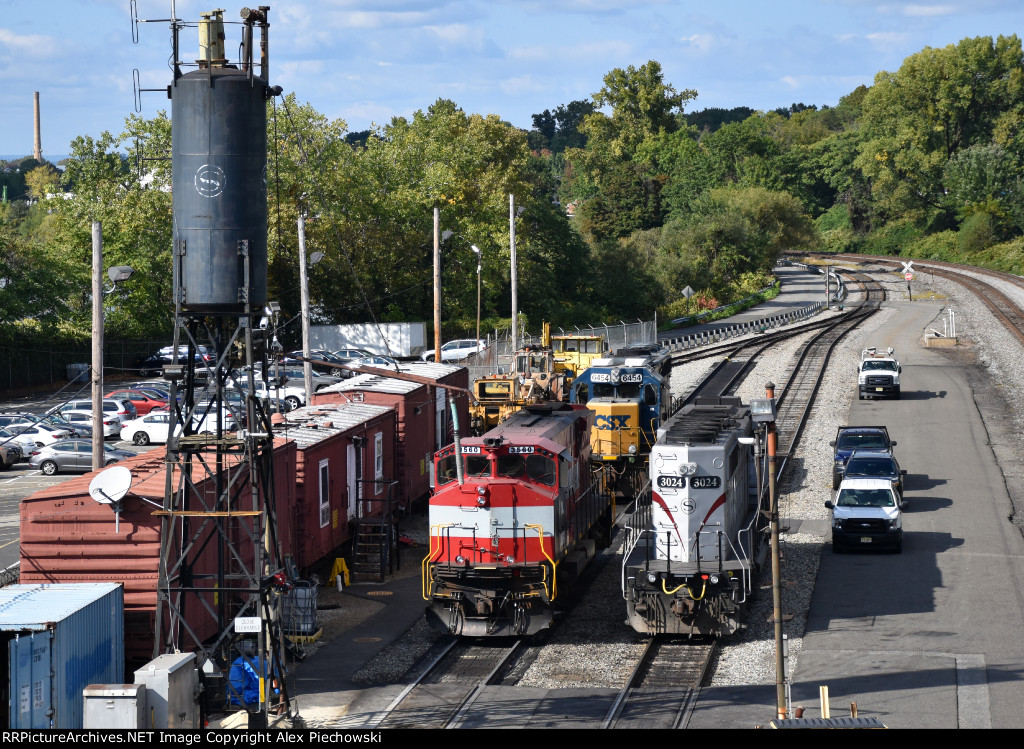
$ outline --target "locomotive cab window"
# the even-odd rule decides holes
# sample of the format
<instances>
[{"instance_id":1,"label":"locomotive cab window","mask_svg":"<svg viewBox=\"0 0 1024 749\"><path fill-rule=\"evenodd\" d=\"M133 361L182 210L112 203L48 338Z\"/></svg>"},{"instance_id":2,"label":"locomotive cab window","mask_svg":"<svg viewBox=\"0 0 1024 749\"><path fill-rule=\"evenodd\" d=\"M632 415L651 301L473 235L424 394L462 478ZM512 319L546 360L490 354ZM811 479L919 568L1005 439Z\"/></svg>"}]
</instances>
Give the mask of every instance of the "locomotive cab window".
<instances>
[{"instance_id":1,"label":"locomotive cab window","mask_svg":"<svg viewBox=\"0 0 1024 749\"><path fill-rule=\"evenodd\" d=\"M605 383L595 383L593 386L593 398L615 398L615 386Z\"/></svg>"},{"instance_id":2,"label":"locomotive cab window","mask_svg":"<svg viewBox=\"0 0 1024 749\"><path fill-rule=\"evenodd\" d=\"M641 394L641 384L625 383L621 383L617 389L617 394L619 398L633 400L638 399Z\"/></svg>"},{"instance_id":3,"label":"locomotive cab window","mask_svg":"<svg viewBox=\"0 0 1024 749\"><path fill-rule=\"evenodd\" d=\"M443 457L437 463L438 467L436 481L438 487L456 480L457 476L457 472L455 460L456 456L454 454Z\"/></svg>"},{"instance_id":4,"label":"locomotive cab window","mask_svg":"<svg viewBox=\"0 0 1024 749\"><path fill-rule=\"evenodd\" d=\"M647 384L649 385L644 386L644 393L645 405L649 406L653 406L657 405L657 392L653 385Z\"/></svg>"},{"instance_id":5,"label":"locomotive cab window","mask_svg":"<svg viewBox=\"0 0 1024 749\"><path fill-rule=\"evenodd\" d=\"M535 482L543 484L547 486L554 486L556 479L556 466L554 460L543 455L534 454L526 456L526 472L528 477Z\"/></svg>"},{"instance_id":6,"label":"locomotive cab window","mask_svg":"<svg viewBox=\"0 0 1024 749\"><path fill-rule=\"evenodd\" d=\"M516 478L525 475L525 461L522 455L515 454L513 455L502 455L497 458L497 476L504 477Z\"/></svg>"},{"instance_id":7,"label":"locomotive cab window","mask_svg":"<svg viewBox=\"0 0 1024 749\"><path fill-rule=\"evenodd\" d=\"M468 477L482 477L491 475L491 469L490 462L486 456L480 455L466 455L465 472Z\"/></svg>"},{"instance_id":8,"label":"locomotive cab window","mask_svg":"<svg viewBox=\"0 0 1024 749\"><path fill-rule=\"evenodd\" d=\"M579 404L586 404L589 399L589 390L587 382L580 382L575 389L575 402Z\"/></svg>"}]
</instances>

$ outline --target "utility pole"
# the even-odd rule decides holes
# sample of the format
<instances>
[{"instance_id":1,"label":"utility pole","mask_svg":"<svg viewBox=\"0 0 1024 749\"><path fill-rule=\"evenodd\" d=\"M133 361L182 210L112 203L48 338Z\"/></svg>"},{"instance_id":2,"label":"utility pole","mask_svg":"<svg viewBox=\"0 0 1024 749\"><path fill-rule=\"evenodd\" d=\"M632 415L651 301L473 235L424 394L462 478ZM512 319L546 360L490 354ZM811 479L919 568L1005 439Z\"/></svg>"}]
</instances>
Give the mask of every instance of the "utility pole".
<instances>
[{"instance_id":1,"label":"utility pole","mask_svg":"<svg viewBox=\"0 0 1024 749\"><path fill-rule=\"evenodd\" d=\"M92 225L92 380L91 398L92 402L92 470L100 470L104 465L103 356L104 335L103 284L102 280L103 270L103 259L101 222L95 220Z\"/></svg>"},{"instance_id":2,"label":"utility pole","mask_svg":"<svg viewBox=\"0 0 1024 749\"><path fill-rule=\"evenodd\" d=\"M434 273L434 358L435 362L441 362L441 276L440 251L439 207L435 205L433 211Z\"/></svg>"},{"instance_id":3,"label":"utility pole","mask_svg":"<svg viewBox=\"0 0 1024 749\"><path fill-rule=\"evenodd\" d=\"M773 614L776 654L776 672L777 718L785 719L787 715L785 680L785 662L783 645L779 535L779 519L778 500L776 488L776 468L777 438L776 423L773 421L766 423L768 468L768 481L770 512L771 558L773 585ZM770 382L766 384L766 399L774 400L775 384Z\"/></svg>"}]
</instances>

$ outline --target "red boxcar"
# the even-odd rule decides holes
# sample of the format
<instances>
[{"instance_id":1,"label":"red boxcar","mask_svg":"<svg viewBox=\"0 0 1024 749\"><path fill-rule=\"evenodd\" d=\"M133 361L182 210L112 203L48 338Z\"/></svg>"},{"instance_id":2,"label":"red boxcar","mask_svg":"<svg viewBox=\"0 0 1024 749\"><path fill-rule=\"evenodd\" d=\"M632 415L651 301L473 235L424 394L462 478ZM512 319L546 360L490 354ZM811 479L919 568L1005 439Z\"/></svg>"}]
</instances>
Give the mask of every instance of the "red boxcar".
<instances>
[{"instance_id":1,"label":"red boxcar","mask_svg":"<svg viewBox=\"0 0 1024 749\"><path fill-rule=\"evenodd\" d=\"M363 374L321 390L313 396L313 404L352 402L370 403L393 408L397 415L398 448L397 453L401 506L407 508L410 503L428 495L430 487L430 472L433 453L452 442L454 429L449 403L455 399L461 435L468 435L469 404L467 393L437 387L431 384L375 375ZM431 363L402 363L400 372L465 390L468 386L468 370L463 367Z\"/></svg>"},{"instance_id":2,"label":"red boxcar","mask_svg":"<svg viewBox=\"0 0 1024 749\"><path fill-rule=\"evenodd\" d=\"M359 519L380 517L395 507L398 490L396 452L396 413L392 408L364 403L325 404L321 403L275 416L275 434L293 441L298 449L294 484L296 496L292 550L298 569L305 571L318 561L325 559L341 545L351 539Z\"/></svg>"},{"instance_id":3,"label":"red boxcar","mask_svg":"<svg viewBox=\"0 0 1024 749\"><path fill-rule=\"evenodd\" d=\"M153 657L160 537L160 515L165 489L165 450L151 450L119 463L133 472L132 488L124 499L117 524L110 506L98 504L90 497L88 487L95 473L86 474L39 491L22 500L20 507L20 580L24 583L120 582L124 584L125 618L125 655L129 673ZM296 445L276 439L274 458L277 528L283 553L290 553L295 488ZM216 635L216 623L193 597L184 614L190 626L203 639ZM214 545L210 544L197 564L197 572L215 568ZM213 492L215 483L197 468L193 471L198 491ZM189 651L195 643L182 641L179 647Z\"/></svg>"}]
</instances>

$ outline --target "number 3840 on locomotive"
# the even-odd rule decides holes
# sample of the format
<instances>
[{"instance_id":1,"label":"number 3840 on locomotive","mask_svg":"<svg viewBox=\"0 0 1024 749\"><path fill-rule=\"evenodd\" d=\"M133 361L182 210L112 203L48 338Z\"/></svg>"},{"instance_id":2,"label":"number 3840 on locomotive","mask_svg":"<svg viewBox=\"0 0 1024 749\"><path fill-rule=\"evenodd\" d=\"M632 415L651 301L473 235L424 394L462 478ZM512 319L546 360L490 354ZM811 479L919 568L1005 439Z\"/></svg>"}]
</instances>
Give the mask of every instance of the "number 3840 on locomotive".
<instances>
[{"instance_id":1,"label":"number 3840 on locomotive","mask_svg":"<svg viewBox=\"0 0 1024 749\"><path fill-rule=\"evenodd\" d=\"M590 434L594 414L583 406L559 403L529 405L483 435L465 439L438 452L435 457L436 488L429 505L429 551L422 568L423 595L433 620L454 634L474 636L529 635L551 624L555 599L595 553L598 545L606 545L610 529L611 499L592 478Z\"/></svg>"}]
</instances>

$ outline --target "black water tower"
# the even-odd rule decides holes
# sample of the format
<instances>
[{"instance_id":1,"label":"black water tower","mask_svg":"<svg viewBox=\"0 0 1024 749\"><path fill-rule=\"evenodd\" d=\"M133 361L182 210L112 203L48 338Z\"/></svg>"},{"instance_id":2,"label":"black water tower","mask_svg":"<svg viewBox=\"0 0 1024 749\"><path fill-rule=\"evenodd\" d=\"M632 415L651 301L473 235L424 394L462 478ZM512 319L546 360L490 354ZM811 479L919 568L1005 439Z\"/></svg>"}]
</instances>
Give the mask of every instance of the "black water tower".
<instances>
[{"instance_id":1,"label":"black water tower","mask_svg":"<svg viewBox=\"0 0 1024 749\"><path fill-rule=\"evenodd\" d=\"M267 297L266 103L269 91L265 79L224 63L223 54L223 31L219 45L201 46L200 69L176 78L171 88L175 290L182 312L204 314L242 314L248 302L251 310L263 310Z\"/></svg>"}]
</instances>

